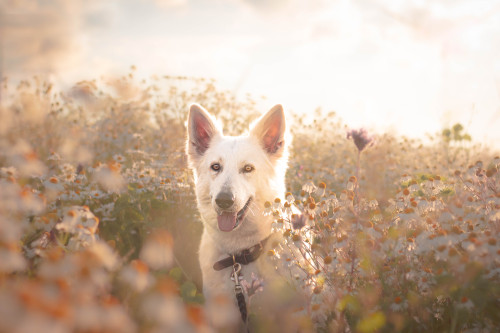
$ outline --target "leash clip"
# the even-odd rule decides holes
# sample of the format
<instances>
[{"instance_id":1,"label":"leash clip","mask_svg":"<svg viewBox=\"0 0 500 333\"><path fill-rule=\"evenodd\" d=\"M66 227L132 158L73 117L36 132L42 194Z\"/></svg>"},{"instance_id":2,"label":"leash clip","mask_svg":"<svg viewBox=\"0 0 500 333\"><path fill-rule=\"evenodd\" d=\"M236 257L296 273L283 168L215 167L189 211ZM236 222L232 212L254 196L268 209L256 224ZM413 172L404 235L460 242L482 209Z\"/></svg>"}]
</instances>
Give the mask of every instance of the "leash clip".
<instances>
[{"instance_id":1,"label":"leash clip","mask_svg":"<svg viewBox=\"0 0 500 333\"><path fill-rule=\"evenodd\" d=\"M239 277L241 269L241 264L235 262L233 266L233 271L232 273L231 280L234 280L235 284L235 290L238 285L241 289L240 281L239 283Z\"/></svg>"}]
</instances>

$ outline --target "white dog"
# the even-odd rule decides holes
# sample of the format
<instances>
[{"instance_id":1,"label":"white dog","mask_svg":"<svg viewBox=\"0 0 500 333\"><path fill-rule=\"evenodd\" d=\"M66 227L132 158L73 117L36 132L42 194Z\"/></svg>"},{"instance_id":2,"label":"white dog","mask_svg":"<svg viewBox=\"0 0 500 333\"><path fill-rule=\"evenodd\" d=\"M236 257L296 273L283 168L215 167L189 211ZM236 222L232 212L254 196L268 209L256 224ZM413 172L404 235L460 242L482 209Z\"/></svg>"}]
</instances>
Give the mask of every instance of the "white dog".
<instances>
[{"instance_id":1,"label":"white dog","mask_svg":"<svg viewBox=\"0 0 500 333\"><path fill-rule=\"evenodd\" d=\"M202 274L204 296L209 304L211 300L224 298L230 300L231 316L235 316L238 322L246 321L247 296L241 296L241 289L232 277L236 274L241 279L251 283L252 275L262 277L266 281L270 274L265 258L270 245L272 217L263 213L265 201L273 202L275 198L282 197L285 191L284 179L287 166L287 148L285 115L281 105L276 105L251 126L248 134L236 137L224 136L221 129L210 114L198 104L192 104L189 111L187 150L189 164L194 172L198 207L204 224L204 228L199 251L199 258Z\"/></svg>"}]
</instances>

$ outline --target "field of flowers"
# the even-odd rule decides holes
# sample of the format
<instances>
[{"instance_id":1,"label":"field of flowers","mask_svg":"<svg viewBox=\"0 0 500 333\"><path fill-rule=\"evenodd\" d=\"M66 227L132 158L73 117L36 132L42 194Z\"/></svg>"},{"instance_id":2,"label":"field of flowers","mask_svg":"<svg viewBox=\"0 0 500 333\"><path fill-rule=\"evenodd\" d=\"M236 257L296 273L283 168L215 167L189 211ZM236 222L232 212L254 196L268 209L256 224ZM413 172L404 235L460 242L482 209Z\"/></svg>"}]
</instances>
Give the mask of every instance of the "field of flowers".
<instances>
[{"instance_id":1,"label":"field of flowers","mask_svg":"<svg viewBox=\"0 0 500 333\"><path fill-rule=\"evenodd\" d=\"M192 176L186 167L184 122L190 101L199 103L218 116L233 135L242 131L264 108L250 97L243 101L215 87L213 81L180 77L157 77L138 82L133 72L121 78L78 82L68 91L55 91L51 85L36 78L12 86L4 79L0 115L0 332L211 332L207 318L224 319L223 303L215 314L204 305L197 259L197 249L201 230L192 187ZM364 130L348 130L334 113L317 110L311 118L291 117L293 140L287 177L288 192L283 199L266 203L266 212L275 216L273 228L284 236L284 243L274 245L265 258L299 273L285 277L290 285L307 300L305 307L277 315L276 323L262 322L255 326L262 332L280 331L281 319L302 332L495 332L500 326L500 160L488 147L475 146L459 124L423 141L388 135L372 136ZM303 214L294 217L291 207L296 206Z\"/></svg>"}]
</instances>

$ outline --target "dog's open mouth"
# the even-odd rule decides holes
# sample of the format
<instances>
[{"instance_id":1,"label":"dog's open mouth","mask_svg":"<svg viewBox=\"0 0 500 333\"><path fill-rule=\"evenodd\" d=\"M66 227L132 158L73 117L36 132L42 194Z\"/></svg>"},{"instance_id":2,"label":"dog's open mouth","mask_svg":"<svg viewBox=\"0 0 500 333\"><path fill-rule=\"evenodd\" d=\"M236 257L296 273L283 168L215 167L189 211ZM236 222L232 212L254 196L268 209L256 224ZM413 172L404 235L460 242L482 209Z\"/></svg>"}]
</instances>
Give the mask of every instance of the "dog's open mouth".
<instances>
[{"instance_id":1,"label":"dog's open mouth","mask_svg":"<svg viewBox=\"0 0 500 333\"><path fill-rule=\"evenodd\" d=\"M248 210L248 208L252 200L251 196L241 210L237 212L227 211L223 211L217 216L219 229L222 231L227 232L234 230L241 222L244 218Z\"/></svg>"}]
</instances>

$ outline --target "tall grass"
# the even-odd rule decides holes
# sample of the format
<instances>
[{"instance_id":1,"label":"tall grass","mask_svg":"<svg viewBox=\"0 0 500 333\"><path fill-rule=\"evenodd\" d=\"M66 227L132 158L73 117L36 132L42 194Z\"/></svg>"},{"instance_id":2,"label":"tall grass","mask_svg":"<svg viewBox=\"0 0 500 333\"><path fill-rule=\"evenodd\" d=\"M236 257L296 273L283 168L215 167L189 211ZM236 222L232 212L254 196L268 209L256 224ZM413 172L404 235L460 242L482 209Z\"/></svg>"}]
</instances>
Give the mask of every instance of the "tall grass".
<instances>
[{"instance_id":1,"label":"tall grass","mask_svg":"<svg viewBox=\"0 0 500 333\"><path fill-rule=\"evenodd\" d=\"M203 303L197 255L201 227L184 152L186 110L190 102L198 102L217 115L231 134L239 134L260 112L256 100L238 101L231 93L218 90L211 80L176 77L159 77L138 83L133 72L122 78L79 82L67 92L56 91L51 85L36 78L12 87L4 81L0 134L0 332L167 331L209 331L208 317L224 315L208 312ZM471 332L494 331L500 324L498 311L500 296L500 226L499 159L488 148L464 143L449 130L436 135L426 144L419 140L348 130L335 114L317 111L311 121L295 115L291 120L293 137L287 181L288 191L282 200L267 203L265 210L274 217L273 229L285 237L265 258L289 269L288 283L307 300L303 308L278 316L303 331L361 332L428 331ZM262 332L275 329L278 323L261 323ZM361 147L358 140L365 139L370 144ZM292 205L302 212L294 215Z\"/></svg>"}]
</instances>

